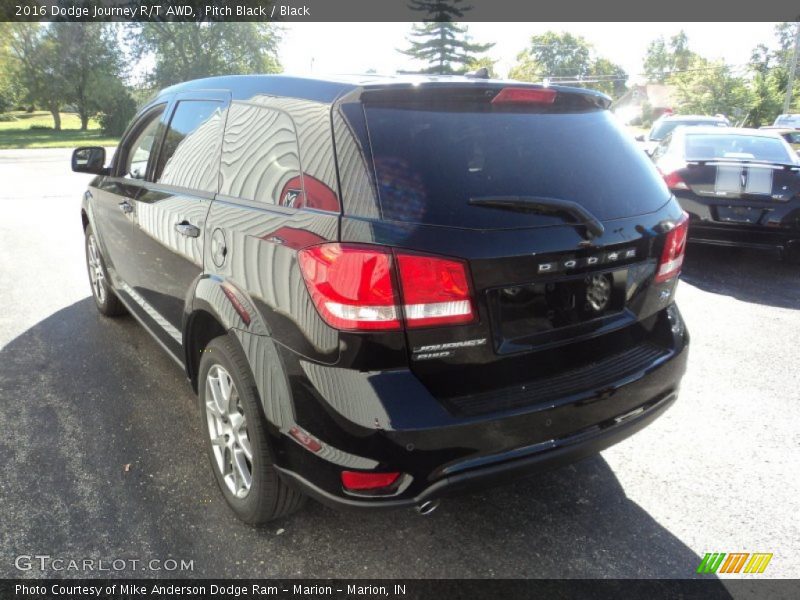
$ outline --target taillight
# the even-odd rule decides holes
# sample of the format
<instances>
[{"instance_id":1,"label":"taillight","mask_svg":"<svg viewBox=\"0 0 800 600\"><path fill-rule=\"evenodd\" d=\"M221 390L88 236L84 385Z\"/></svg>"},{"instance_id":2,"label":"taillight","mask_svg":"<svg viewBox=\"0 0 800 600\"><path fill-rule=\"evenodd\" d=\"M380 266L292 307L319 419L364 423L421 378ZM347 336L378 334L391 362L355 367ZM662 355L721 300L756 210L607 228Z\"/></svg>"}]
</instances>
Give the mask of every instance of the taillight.
<instances>
[{"instance_id":1,"label":"taillight","mask_svg":"<svg viewBox=\"0 0 800 600\"><path fill-rule=\"evenodd\" d=\"M399 329L401 325L397 307L397 298L392 280L391 253L387 250L370 247L348 246L334 243L310 247L299 251L298 258L300 267L315 306L328 324L337 329L372 330Z\"/></svg>"},{"instance_id":2,"label":"taillight","mask_svg":"<svg viewBox=\"0 0 800 600\"><path fill-rule=\"evenodd\" d=\"M678 171L673 171L673 172L662 175L667 186L671 190L688 190L689 186L685 182L680 175Z\"/></svg>"},{"instance_id":3,"label":"taillight","mask_svg":"<svg viewBox=\"0 0 800 600\"><path fill-rule=\"evenodd\" d=\"M547 88L535 88L507 87L502 89L491 101L492 104L553 104L557 94L556 90Z\"/></svg>"},{"instance_id":4,"label":"taillight","mask_svg":"<svg viewBox=\"0 0 800 600\"><path fill-rule=\"evenodd\" d=\"M376 490L392 486L400 476L400 472L391 472L381 473L350 471L342 471L341 476L342 485L345 489L353 491L363 491Z\"/></svg>"},{"instance_id":5,"label":"taillight","mask_svg":"<svg viewBox=\"0 0 800 600\"><path fill-rule=\"evenodd\" d=\"M655 279L655 283L660 283L675 277L680 273L685 253L687 239L689 220L688 214L684 212L676 224L666 235L665 243L659 263Z\"/></svg>"},{"instance_id":6,"label":"taillight","mask_svg":"<svg viewBox=\"0 0 800 600\"><path fill-rule=\"evenodd\" d=\"M396 253L403 300L403 310L407 327L411 328L471 322L474 317L466 267L462 261L411 254Z\"/></svg>"},{"instance_id":7,"label":"taillight","mask_svg":"<svg viewBox=\"0 0 800 600\"><path fill-rule=\"evenodd\" d=\"M472 322L475 318L466 263L462 261L399 251L376 246L327 243L298 251L299 265L314 303L323 319L332 327L343 330L393 330L401 328L403 320L408 328L427 327ZM393 261L397 263L397 278L393 276ZM399 291L394 281L399 283Z\"/></svg>"}]
</instances>

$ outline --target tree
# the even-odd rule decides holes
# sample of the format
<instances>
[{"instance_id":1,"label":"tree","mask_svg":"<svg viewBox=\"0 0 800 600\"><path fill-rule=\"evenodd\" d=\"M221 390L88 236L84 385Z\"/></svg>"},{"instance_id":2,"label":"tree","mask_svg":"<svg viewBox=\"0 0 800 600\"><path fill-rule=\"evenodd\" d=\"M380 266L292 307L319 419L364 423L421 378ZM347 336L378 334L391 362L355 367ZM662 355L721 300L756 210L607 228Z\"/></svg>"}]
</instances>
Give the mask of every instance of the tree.
<instances>
[{"instance_id":1,"label":"tree","mask_svg":"<svg viewBox=\"0 0 800 600\"><path fill-rule=\"evenodd\" d=\"M151 56L154 62L154 68L148 76L148 84L156 88L161 88L187 80L218 75L280 72L280 66L277 53L280 32L273 24L250 22L202 22L180 23L148 22L131 26L127 37L135 57Z\"/></svg>"},{"instance_id":2,"label":"tree","mask_svg":"<svg viewBox=\"0 0 800 600\"><path fill-rule=\"evenodd\" d=\"M673 71L686 71L697 55L689 49L688 37L682 29L678 34L670 38L668 43L663 36L651 41L646 51L643 67L648 81L655 83L664 83Z\"/></svg>"},{"instance_id":3,"label":"tree","mask_svg":"<svg viewBox=\"0 0 800 600\"><path fill-rule=\"evenodd\" d=\"M21 90L14 72L14 64L10 49L11 31L11 23L5 22L0 22L0 113L5 112L17 106L21 97Z\"/></svg>"},{"instance_id":4,"label":"tree","mask_svg":"<svg viewBox=\"0 0 800 600\"><path fill-rule=\"evenodd\" d=\"M598 79L598 81L587 84L590 87L606 94L613 98L618 98L624 94L627 88L626 84L628 76L622 67L604 58L596 58L591 67L591 77Z\"/></svg>"},{"instance_id":5,"label":"tree","mask_svg":"<svg viewBox=\"0 0 800 600\"><path fill-rule=\"evenodd\" d=\"M532 36L529 47L518 54L517 63L510 71L510 78L526 81L539 81L546 78L566 77L572 79L586 78L591 72L592 66L592 49L590 45L584 38L567 33L560 33L549 31L544 34Z\"/></svg>"},{"instance_id":6,"label":"tree","mask_svg":"<svg viewBox=\"0 0 800 600\"><path fill-rule=\"evenodd\" d=\"M747 124L753 127L758 127L764 124L772 124L782 109L783 95L779 88L779 82L773 74L756 72L750 85L751 95L751 104Z\"/></svg>"},{"instance_id":7,"label":"tree","mask_svg":"<svg viewBox=\"0 0 800 600\"><path fill-rule=\"evenodd\" d=\"M593 48L583 37L570 34L549 31L543 34L531 37L530 45L517 56L517 63L510 71L509 78L525 81L537 81L548 80L553 83L561 83L593 88L617 98L625 92L627 75L621 67L602 57L596 56Z\"/></svg>"},{"instance_id":8,"label":"tree","mask_svg":"<svg viewBox=\"0 0 800 600\"><path fill-rule=\"evenodd\" d=\"M122 87L123 60L113 26L100 23L57 22L50 25L48 35L61 57L61 69L60 76L63 80L64 101L75 105L81 122L81 130L87 130L90 117L96 115L110 105L103 99L116 98L116 88Z\"/></svg>"},{"instance_id":9,"label":"tree","mask_svg":"<svg viewBox=\"0 0 800 600\"><path fill-rule=\"evenodd\" d=\"M68 93L67 83L63 76L65 55L59 49L45 26L38 23L13 23L9 43L10 53L14 61L13 67L14 74L23 90L24 99L48 110L53 117L55 130L61 130L60 108L65 104Z\"/></svg>"},{"instance_id":10,"label":"tree","mask_svg":"<svg viewBox=\"0 0 800 600\"><path fill-rule=\"evenodd\" d=\"M472 42L466 26L462 26L452 22L445 21L414 24L408 40L410 47L400 52L428 64L421 72L427 73L446 74L463 73L469 70L470 65L482 59L478 55L490 49L495 44L491 43L482 44Z\"/></svg>"},{"instance_id":11,"label":"tree","mask_svg":"<svg viewBox=\"0 0 800 600\"><path fill-rule=\"evenodd\" d=\"M710 62L696 55L682 72L673 74L666 81L675 88L678 112L688 114L700 114L711 115L721 113L741 120L746 117L753 100L744 78L736 76L732 73L730 68L721 61Z\"/></svg>"},{"instance_id":12,"label":"tree","mask_svg":"<svg viewBox=\"0 0 800 600\"><path fill-rule=\"evenodd\" d=\"M497 78L498 76L494 68L497 61L486 56L476 59L469 63L466 67L466 72L473 72L486 67L489 78Z\"/></svg>"}]
</instances>

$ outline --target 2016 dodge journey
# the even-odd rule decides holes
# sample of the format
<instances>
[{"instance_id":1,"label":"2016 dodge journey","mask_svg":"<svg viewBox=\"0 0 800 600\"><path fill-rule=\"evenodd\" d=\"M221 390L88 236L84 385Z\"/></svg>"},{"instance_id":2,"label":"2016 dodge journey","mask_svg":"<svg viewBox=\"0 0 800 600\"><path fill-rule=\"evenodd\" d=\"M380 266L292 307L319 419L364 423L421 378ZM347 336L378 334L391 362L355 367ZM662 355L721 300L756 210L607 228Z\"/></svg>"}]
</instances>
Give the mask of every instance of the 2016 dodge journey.
<instances>
[{"instance_id":1,"label":"2016 dodge journey","mask_svg":"<svg viewBox=\"0 0 800 600\"><path fill-rule=\"evenodd\" d=\"M687 359L688 335L674 300L687 234L687 218L652 164L608 112L609 98L590 90L463 77L350 77L317 79L282 76L231 76L187 82L164 90L138 112L108 166L103 148L78 148L72 156L73 171L94 174L81 207L89 277L96 307L105 316L131 313L184 369L196 392L207 450L219 486L235 514L256 524L293 512L307 495L335 506L433 508L443 495L512 479L598 452L649 424L674 402Z\"/></svg>"}]
</instances>

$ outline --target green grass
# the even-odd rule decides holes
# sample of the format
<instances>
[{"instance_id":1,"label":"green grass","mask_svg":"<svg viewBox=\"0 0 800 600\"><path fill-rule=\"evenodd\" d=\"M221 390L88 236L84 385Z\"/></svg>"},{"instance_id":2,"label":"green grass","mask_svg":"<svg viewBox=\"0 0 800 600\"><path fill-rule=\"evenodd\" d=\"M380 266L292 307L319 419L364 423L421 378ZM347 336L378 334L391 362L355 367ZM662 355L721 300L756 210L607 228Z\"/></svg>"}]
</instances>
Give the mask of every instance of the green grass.
<instances>
[{"instance_id":1,"label":"green grass","mask_svg":"<svg viewBox=\"0 0 800 600\"><path fill-rule=\"evenodd\" d=\"M0 149L37 148L66 148L84 145L91 145L112 146L118 144L118 138L103 135L96 121L90 120L88 130L80 131L80 119L76 113L61 113L62 131L54 131L51 113L44 111L37 111L30 113L19 111L4 113L3 118L8 120L0 120Z\"/></svg>"}]
</instances>

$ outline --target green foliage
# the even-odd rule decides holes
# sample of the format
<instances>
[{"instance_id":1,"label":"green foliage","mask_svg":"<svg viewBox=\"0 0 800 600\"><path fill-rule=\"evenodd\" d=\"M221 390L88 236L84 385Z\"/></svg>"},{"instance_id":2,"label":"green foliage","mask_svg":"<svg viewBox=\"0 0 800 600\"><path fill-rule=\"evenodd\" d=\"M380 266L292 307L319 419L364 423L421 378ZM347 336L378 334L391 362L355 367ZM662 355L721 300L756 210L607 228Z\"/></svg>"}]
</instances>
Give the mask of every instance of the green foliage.
<instances>
[{"instance_id":1,"label":"green foliage","mask_svg":"<svg viewBox=\"0 0 800 600\"><path fill-rule=\"evenodd\" d=\"M724 114L736 121L746 117L752 102L752 94L744 79L733 74L729 66L721 61L711 62L695 55L685 72L675 73L667 79L667 83L674 86L678 113L707 115Z\"/></svg>"},{"instance_id":2,"label":"green foliage","mask_svg":"<svg viewBox=\"0 0 800 600\"><path fill-rule=\"evenodd\" d=\"M451 22L430 22L412 25L412 31L408 39L409 49L399 51L428 65L421 70L425 73L446 74L464 73L470 70L470 66L481 59L477 55L486 51L493 47L493 43L481 44L472 42L468 33L467 27Z\"/></svg>"},{"instance_id":3,"label":"green foliage","mask_svg":"<svg viewBox=\"0 0 800 600\"><path fill-rule=\"evenodd\" d=\"M219 75L261 73L276 73L281 69L277 54L280 32L273 24L249 22L202 22L180 23L149 22L130 26L127 38L135 57L151 56L154 61L154 68L148 76L147 84L157 89L188 80Z\"/></svg>"},{"instance_id":4,"label":"green foliage","mask_svg":"<svg viewBox=\"0 0 800 600\"><path fill-rule=\"evenodd\" d=\"M494 68L497 61L487 56L483 56L470 62L466 67L466 72L474 72L481 68L486 68L490 78L497 78L498 75Z\"/></svg>"},{"instance_id":5,"label":"green foliage","mask_svg":"<svg viewBox=\"0 0 800 600\"><path fill-rule=\"evenodd\" d=\"M648 101L644 101L641 106L641 114L639 120L639 126L647 128L651 127L655 117L652 105Z\"/></svg>"},{"instance_id":6,"label":"green foliage","mask_svg":"<svg viewBox=\"0 0 800 600\"><path fill-rule=\"evenodd\" d=\"M123 57L116 38L115 27L101 23L56 22L51 25L48 33L59 52L63 54L62 73L66 89L65 102L76 106L81 120L81 129L86 129L90 118L96 115L109 105L105 101L108 89L119 86L124 67Z\"/></svg>"},{"instance_id":7,"label":"green foliage","mask_svg":"<svg viewBox=\"0 0 800 600\"><path fill-rule=\"evenodd\" d=\"M513 79L536 82L547 79L553 82L592 88L603 92L613 97L617 97L625 93L627 76L623 68L605 58L596 56L593 47L582 37L566 32L561 33L550 31L531 37L530 45L517 56L517 64L510 70L509 77ZM583 79L591 80L582 84Z\"/></svg>"},{"instance_id":8,"label":"green foliage","mask_svg":"<svg viewBox=\"0 0 800 600\"><path fill-rule=\"evenodd\" d=\"M12 63L11 69L26 101L45 108L53 115L55 130L61 129L60 110L64 105L75 105L81 121L81 128L85 130L90 119L102 110L102 95L97 92L119 84L123 66L122 54L117 43L114 26L100 23L55 22L47 26L36 23L16 23L11 25L9 40L9 53Z\"/></svg>"},{"instance_id":9,"label":"green foliage","mask_svg":"<svg viewBox=\"0 0 800 600\"><path fill-rule=\"evenodd\" d=\"M648 81L655 83L665 83L673 71L685 71L698 56L688 48L688 37L682 29L678 34L670 38L668 42L662 36L650 42L647 49L644 61L644 71Z\"/></svg>"},{"instance_id":10,"label":"green foliage","mask_svg":"<svg viewBox=\"0 0 800 600\"><path fill-rule=\"evenodd\" d=\"M532 36L529 47L521 52L517 57L517 63L511 70L509 76L514 79L525 81L540 81L545 78L561 77L578 78L586 77L591 73L592 57L592 47L582 36L575 36L568 32L558 33L551 30L543 34Z\"/></svg>"},{"instance_id":11,"label":"green foliage","mask_svg":"<svg viewBox=\"0 0 800 600\"><path fill-rule=\"evenodd\" d=\"M61 129L59 108L68 100L68 83L63 76L65 55L61 52L53 38L49 36L47 27L38 23L13 23L11 27L8 43L10 55L13 63L11 67L13 75L17 80L24 91L24 99L29 102L46 108L53 114L55 130Z\"/></svg>"},{"instance_id":12,"label":"green foliage","mask_svg":"<svg viewBox=\"0 0 800 600\"><path fill-rule=\"evenodd\" d=\"M589 83L587 86L604 93L613 98L619 98L627 89L626 83L628 76L622 67L604 58L598 58L592 63L590 77L599 77L601 81Z\"/></svg>"},{"instance_id":13,"label":"green foliage","mask_svg":"<svg viewBox=\"0 0 800 600\"><path fill-rule=\"evenodd\" d=\"M110 136L121 136L137 111L137 103L127 89L121 85L112 86L112 87L105 92L103 100L106 107L100 115L98 119L103 134Z\"/></svg>"}]
</instances>

